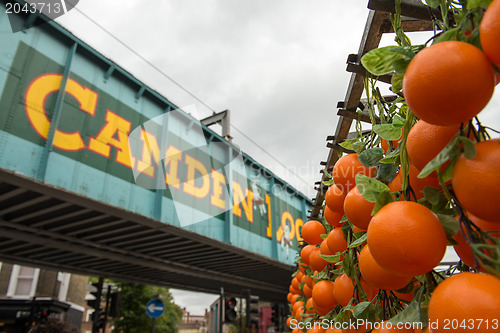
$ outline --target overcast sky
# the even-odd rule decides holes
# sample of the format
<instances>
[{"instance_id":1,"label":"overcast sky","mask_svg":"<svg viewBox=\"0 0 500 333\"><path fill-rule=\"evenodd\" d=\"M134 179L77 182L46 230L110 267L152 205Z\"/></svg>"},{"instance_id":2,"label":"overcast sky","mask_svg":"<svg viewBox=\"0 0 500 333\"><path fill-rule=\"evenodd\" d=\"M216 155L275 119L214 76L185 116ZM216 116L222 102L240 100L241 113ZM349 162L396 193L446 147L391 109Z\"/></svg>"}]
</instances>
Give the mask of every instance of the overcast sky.
<instances>
[{"instance_id":1,"label":"overcast sky","mask_svg":"<svg viewBox=\"0 0 500 333\"><path fill-rule=\"evenodd\" d=\"M252 1L220 0L168 0L161 1L117 0L81 0L75 9L56 20L93 47L179 106L196 105L198 119L208 116L213 112L175 85L149 64L119 43L82 14L86 15L216 111L231 109L231 124L243 132L265 150L265 152L248 141L237 130L231 129L234 140L245 152L305 193L310 198L314 197L313 185L320 177L320 162L327 158L326 137L334 133L337 122L336 103L344 99L350 76L345 70L348 54L357 52L368 13L367 0L256 0ZM195 314L203 314L217 296L174 291L175 301ZM500 95L497 90L494 100L497 111L500 106ZM394 37L388 36L383 43L390 43ZM491 113L482 119L494 120ZM266 154L272 154L280 164ZM289 170L285 170L280 163L287 166Z\"/></svg>"}]
</instances>

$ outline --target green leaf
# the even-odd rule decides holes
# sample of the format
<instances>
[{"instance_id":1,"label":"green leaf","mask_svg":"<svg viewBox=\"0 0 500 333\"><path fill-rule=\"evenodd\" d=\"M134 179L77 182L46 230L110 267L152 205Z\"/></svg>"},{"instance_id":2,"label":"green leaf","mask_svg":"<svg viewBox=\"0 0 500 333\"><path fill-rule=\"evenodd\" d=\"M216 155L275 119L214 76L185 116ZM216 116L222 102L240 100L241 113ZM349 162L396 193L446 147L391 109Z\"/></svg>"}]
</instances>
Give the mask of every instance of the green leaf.
<instances>
[{"instance_id":1,"label":"green leaf","mask_svg":"<svg viewBox=\"0 0 500 333\"><path fill-rule=\"evenodd\" d=\"M392 181L395 177L397 173L397 169L396 165L392 164L381 164L378 169L376 179L377 179L385 183L388 183Z\"/></svg>"},{"instance_id":2,"label":"green leaf","mask_svg":"<svg viewBox=\"0 0 500 333\"><path fill-rule=\"evenodd\" d=\"M450 159L454 152L454 148L456 145L456 141L453 142L455 143L449 144L433 159L423 168L418 176L418 178L424 178L426 177L439 168Z\"/></svg>"},{"instance_id":3,"label":"green leaf","mask_svg":"<svg viewBox=\"0 0 500 333\"><path fill-rule=\"evenodd\" d=\"M341 308L341 309L336 317L334 318L334 322L337 323L350 322L348 321L354 320L354 318L352 312L347 309L347 307L343 307L345 308Z\"/></svg>"},{"instance_id":4,"label":"green leaf","mask_svg":"<svg viewBox=\"0 0 500 333\"><path fill-rule=\"evenodd\" d=\"M367 233L363 233L365 234L361 236L361 237L352 242L349 246L349 248L354 248L361 245L366 242L367 238Z\"/></svg>"},{"instance_id":5,"label":"green leaf","mask_svg":"<svg viewBox=\"0 0 500 333\"><path fill-rule=\"evenodd\" d=\"M437 38L434 40L433 44L436 44L441 42L448 41L456 40L457 38L457 34L458 30L457 28L453 28L453 29L448 30L443 33Z\"/></svg>"},{"instance_id":6,"label":"green leaf","mask_svg":"<svg viewBox=\"0 0 500 333\"><path fill-rule=\"evenodd\" d=\"M413 323L420 322L420 310L419 303L417 298L413 298L415 299L402 311L395 316L388 320L388 322L392 324L397 325L397 323L406 323L408 322Z\"/></svg>"},{"instance_id":7,"label":"green leaf","mask_svg":"<svg viewBox=\"0 0 500 333\"><path fill-rule=\"evenodd\" d=\"M395 73L399 75L403 75L405 72L410 62L410 60L404 59L399 59L394 62L393 65Z\"/></svg>"},{"instance_id":8,"label":"green leaf","mask_svg":"<svg viewBox=\"0 0 500 333\"><path fill-rule=\"evenodd\" d=\"M395 73L391 78L391 88L394 93L397 93L401 91L403 87L403 83L404 73Z\"/></svg>"},{"instance_id":9,"label":"green leaf","mask_svg":"<svg viewBox=\"0 0 500 333\"><path fill-rule=\"evenodd\" d=\"M437 205L440 201L442 196L440 189L432 187L427 186L423 188L423 192L425 200L426 200L433 205Z\"/></svg>"},{"instance_id":10,"label":"green leaf","mask_svg":"<svg viewBox=\"0 0 500 333\"><path fill-rule=\"evenodd\" d=\"M425 0L426 3L429 7L434 8L438 8L441 2L440 0Z\"/></svg>"},{"instance_id":11,"label":"green leaf","mask_svg":"<svg viewBox=\"0 0 500 333\"><path fill-rule=\"evenodd\" d=\"M398 290L395 290L399 293L404 294L408 294L412 292L413 292L414 288L415 288L415 284L414 280L412 280L404 287Z\"/></svg>"},{"instance_id":12,"label":"green leaf","mask_svg":"<svg viewBox=\"0 0 500 333\"><path fill-rule=\"evenodd\" d=\"M487 7L491 4L493 0L469 0L467 4L467 9L471 9L479 7Z\"/></svg>"},{"instance_id":13,"label":"green leaf","mask_svg":"<svg viewBox=\"0 0 500 333\"><path fill-rule=\"evenodd\" d=\"M340 267L340 268L333 270L332 273L338 276L344 274L345 272L343 268L344 267Z\"/></svg>"},{"instance_id":14,"label":"green leaf","mask_svg":"<svg viewBox=\"0 0 500 333\"><path fill-rule=\"evenodd\" d=\"M361 231L359 232L353 233L354 237L357 239L358 239L364 235L365 233L366 235L366 231Z\"/></svg>"},{"instance_id":15,"label":"green leaf","mask_svg":"<svg viewBox=\"0 0 500 333\"><path fill-rule=\"evenodd\" d=\"M404 120L406 119L397 115L395 115L393 119L392 123L394 126L402 128L403 127L406 120Z\"/></svg>"},{"instance_id":16,"label":"green leaf","mask_svg":"<svg viewBox=\"0 0 500 333\"><path fill-rule=\"evenodd\" d=\"M449 215L437 214L437 215L443 226L445 233L448 238L453 238L459 230L459 224L457 220L453 217Z\"/></svg>"},{"instance_id":17,"label":"green leaf","mask_svg":"<svg viewBox=\"0 0 500 333\"><path fill-rule=\"evenodd\" d=\"M359 154L358 159L365 167L369 168L374 167L378 165L380 160L384 157L384 151L383 149L378 147L374 147L366 150Z\"/></svg>"},{"instance_id":18,"label":"green leaf","mask_svg":"<svg viewBox=\"0 0 500 333\"><path fill-rule=\"evenodd\" d=\"M464 156L468 159L472 159L474 158L476 154L476 150L475 145L470 139L464 136L459 136L458 139L463 143L464 151Z\"/></svg>"},{"instance_id":19,"label":"green leaf","mask_svg":"<svg viewBox=\"0 0 500 333\"><path fill-rule=\"evenodd\" d=\"M367 320L373 317L375 306L370 302L361 302L354 307L353 312L353 316L358 319L362 319Z\"/></svg>"},{"instance_id":20,"label":"green leaf","mask_svg":"<svg viewBox=\"0 0 500 333\"><path fill-rule=\"evenodd\" d=\"M396 52L397 49L402 47L392 46L387 46L375 49L374 49L365 54L361 59L361 63L367 71L374 75L378 76L391 73L394 67L394 62L404 58L403 54Z\"/></svg>"},{"instance_id":21,"label":"green leaf","mask_svg":"<svg viewBox=\"0 0 500 333\"><path fill-rule=\"evenodd\" d=\"M388 152L384 158L379 161L382 164L393 164L399 165L400 163L398 162L400 157L400 150L398 149L396 150L395 150Z\"/></svg>"},{"instance_id":22,"label":"green leaf","mask_svg":"<svg viewBox=\"0 0 500 333\"><path fill-rule=\"evenodd\" d=\"M394 201L394 197L390 194L389 190L387 191L385 191L381 192L377 198L376 204L375 205L372 211L372 216L376 214L380 209L389 203Z\"/></svg>"},{"instance_id":23,"label":"green leaf","mask_svg":"<svg viewBox=\"0 0 500 333\"><path fill-rule=\"evenodd\" d=\"M353 150L353 142L348 140L346 140L338 144L342 147L348 150Z\"/></svg>"},{"instance_id":24,"label":"green leaf","mask_svg":"<svg viewBox=\"0 0 500 333\"><path fill-rule=\"evenodd\" d=\"M373 131L377 134L382 138L386 140L390 140L393 141L398 140L401 136L402 132L402 128L393 124L378 124L373 126Z\"/></svg>"},{"instance_id":25,"label":"green leaf","mask_svg":"<svg viewBox=\"0 0 500 333\"><path fill-rule=\"evenodd\" d=\"M442 176L443 180L445 183L451 180L452 179L453 171L454 167L460 156L458 153L451 158L451 160L446 167L444 171L443 173L442 171Z\"/></svg>"},{"instance_id":26,"label":"green leaf","mask_svg":"<svg viewBox=\"0 0 500 333\"><path fill-rule=\"evenodd\" d=\"M354 265L352 261L349 257L350 256L344 256L343 260L342 261L342 265L344 269L344 272L350 277L354 276L357 273L354 267Z\"/></svg>"},{"instance_id":27,"label":"green leaf","mask_svg":"<svg viewBox=\"0 0 500 333\"><path fill-rule=\"evenodd\" d=\"M479 48L480 49L482 49L482 46L480 40L479 32L479 28L477 26L476 28L472 30L471 36L469 38L468 43L473 45Z\"/></svg>"},{"instance_id":28,"label":"green leaf","mask_svg":"<svg viewBox=\"0 0 500 333\"><path fill-rule=\"evenodd\" d=\"M371 202L376 202L381 192L389 192L389 187L385 184L375 179L362 174L358 174L355 176L356 184L358 189L365 199Z\"/></svg>"},{"instance_id":29,"label":"green leaf","mask_svg":"<svg viewBox=\"0 0 500 333\"><path fill-rule=\"evenodd\" d=\"M320 272L312 276L311 278L321 280L327 279L329 278L327 273L323 271Z\"/></svg>"},{"instance_id":30,"label":"green leaf","mask_svg":"<svg viewBox=\"0 0 500 333\"><path fill-rule=\"evenodd\" d=\"M322 258L329 263L336 263L340 261L341 253L337 253L339 254L331 255L326 255L320 254L321 259Z\"/></svg>"},{"instance_id":31,"label":"green leaf","mask_svg":"<svg viewBox=\"0 0 500 333\"><path fill-rule=\"evenodd\" d=\"M327 180L323 181L323 184L327 186L330 186L334 184L334 180L332 179Z\"/></svg>"},{"instance_id":32,"label":"green leaf","mask_svg":"<svg viewBox=\"0 0 500 333\"><path fill-rule=\"evenodd\" d=\"M356 143L355 141L352 145L353 150L358 154L362 153L366 148L365 145L365 143L358 141Z\"/></svg>"}]
</instances>

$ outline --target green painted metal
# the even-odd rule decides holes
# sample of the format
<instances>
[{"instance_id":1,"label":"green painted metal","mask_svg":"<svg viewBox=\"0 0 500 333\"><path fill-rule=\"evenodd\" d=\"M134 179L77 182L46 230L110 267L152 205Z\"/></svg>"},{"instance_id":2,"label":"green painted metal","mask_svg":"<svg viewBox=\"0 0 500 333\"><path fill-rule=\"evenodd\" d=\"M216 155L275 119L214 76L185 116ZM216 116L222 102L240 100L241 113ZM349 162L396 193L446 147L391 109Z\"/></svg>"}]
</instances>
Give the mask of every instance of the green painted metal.
<instances>
[{"instance_id":1,"label":"green painted metal","mask_svg":"<svg viewBox=\"0 0 500 333\"><path fill-rule=\"evenodd\" d=\"M292 265L299 238L298 231L305 220L311 201L247 154L242 153L243 171L230 164L225 172L223 167L231 161L238 148L188 114L179 111L179 118L171 119L165 116L176 110L177 106L135 78L126 71L53 22L30 29L28 34L0 34L0 43L13 55L12 59L2 59L0 69L0 167L69 191L142 215L160 222L183 228L219 241L287 263ZM153 188L144 188L137 185L132 171L138 171L138 162L147 162L146 143L140 152L132 156L135 162L128 167L118 160L120 150L108 142L100 146L98 138L112 122L120 121L130 127L109 135L109 140L120 135L129 135L133 129L149 131L145 124L158 117L163 122L152 126L151 134L162 144L166 135L172 138L172 146L189 143L197 150L192 152L182 151L177 175L184 177L192 164L186 163L186 155L196 159L208 170L209 192L198 197L186 193L185 182L178 189L162 188L167 167L164 159L158 162L149 151ZM38 114L45 112L50 125L49 133L45 139L26 113L28 108L24 103L29 86L46 75L61 75L62 81L56 96L49 96ZM73 149L63 149L54 143L56 130L68 133L75 132L81 135L83 146ZM221 170L223 181L220 185L232 195L239 190L244 200L235 204L232 198L215 192L216 179L210 169ZM68 96L66 87L69 83L86 95L95 94L94 110L84 110L87 101ZM287 256L279 242L283 234L284 224L290 229L291 253ZM227 212L221 211L212 201L223 200ZM195 221L197 211L205 213L207 218L201 221ZM0 13L0 27L6 27L5 14ZM200 130L192 143L187 142L193 137L187 132ZM193 224L182 224L180 213L188 220L193 219ZM178 126L172 134L161 129ZM201 148L195 143L201 140L207 145ZM161 146L162 154L166 147ZM46 43L51 47L42 47Z\"/></svg>"},{"instance_id":2,"label":"green painted metal","mask_svg":"<svg viewBox=\"0 0 500 333\"><path fill-rule=\"evenodd\" d=\"M78 44L74 43L69 52L67 58L63 73L61 82L57 96L52 118L45 146L42 155L41 162L38 175L38 180L44 181L48 163L49 153L52 149L54 137L57 128L59 123L66 87L69 76L70 71L71 63L76 52Z\"/></svg>"}]
</instances>

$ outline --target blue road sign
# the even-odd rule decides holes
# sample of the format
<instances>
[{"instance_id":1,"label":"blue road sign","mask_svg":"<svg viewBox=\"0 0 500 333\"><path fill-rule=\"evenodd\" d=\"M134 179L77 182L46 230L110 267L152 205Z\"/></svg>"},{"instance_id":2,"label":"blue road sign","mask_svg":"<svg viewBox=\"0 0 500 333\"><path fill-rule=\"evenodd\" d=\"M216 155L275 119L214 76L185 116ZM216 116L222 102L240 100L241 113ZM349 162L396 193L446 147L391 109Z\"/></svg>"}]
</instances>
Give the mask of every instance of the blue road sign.
<instances>
[{"instance_id":1,"label":"blue road sign","mask_svg":"<svg viewBox=\"0 0 500 333\"><path fill-rule=\"evenodd\" d=\"M163 313L165 309L164 303L161 300L157 299L152 299L147 303L146 307L146 311L148 315L152 318L156 318L160 317Z\"/></svg>"}]
</instances>

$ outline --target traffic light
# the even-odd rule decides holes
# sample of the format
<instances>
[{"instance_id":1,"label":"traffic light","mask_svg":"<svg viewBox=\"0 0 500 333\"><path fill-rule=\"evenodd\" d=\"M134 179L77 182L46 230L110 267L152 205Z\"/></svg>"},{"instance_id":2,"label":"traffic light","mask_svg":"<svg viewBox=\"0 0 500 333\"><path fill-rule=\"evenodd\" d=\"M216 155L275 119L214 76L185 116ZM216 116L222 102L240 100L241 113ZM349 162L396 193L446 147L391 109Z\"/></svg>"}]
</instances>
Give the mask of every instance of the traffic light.
<instances>
[{"instance_id":1,"label":"traffic light","mask_svg":"<svg viewBox=\"0 0 500 333\"><path fill-rule=\"evenodd\" d=\"M237 300L233 297L225 297L224 300L225 304L224 305L224 321L230 323L235 323L237 318L237 314L236 310Z\"/></svg>"},{"instance_id":2,"label":"traffic light","mask_svg":"<svg viewBox=\"0 0 500 333\"><path fill-rule=\"evenodd\" d=\"M279 308L278 303L275 303L272 307L272 315L271 320L275 328L279 325Z\"/></svg>"},{"instance_id":3,"label":"traffic light","mask_svg":"<svg viewBox=\"0 0 500 333\"><path fill-rule=\"evenodd\" d=\"M280 303L275 303L272 308L272 316L271 320L274 324L275 330L279 332L283 330L283 325L284 309L284 305Z\"/></svg>"},{"instance_id":4,"label":"traffic light","mask_svg":"<svg viewBox=\"0 0 500 333\"><path fill-rule=\"evenodd\" d=\"M103 327L104 323L103 312L100 307L102 295L103 283L104 278L100 277L98 281L91 284L89 292L95 298L87 300L88 306L94 309L91 318L93 323L92 328L92 333L96 333L100 331L98 330Z\"/></svg>"},{"instance_id":5,"label":"traffic light","mask_svg":"<svg viewBox=\"0 0 500 333\"><path fill-rule=\"evenodd\" d=\"M115 317L119 317L120 313L121 293L122 292L116 291L118 292L114 292L111 294L111 298L109 312L109 316L115 318Z\"/></svg>"},{"instance_id":6,"label":"traffic light","mask_svg":"<svg viewBox=\"0 0 500 333\"><path fill-rule=\"evenodd\" d=\"M251 294L249 291L246 298L246 326L249 328L253 326L254 324L258 324L259 322L259 297Z\"/></svg>"}]
</instances>

